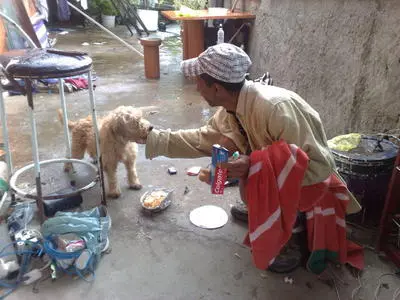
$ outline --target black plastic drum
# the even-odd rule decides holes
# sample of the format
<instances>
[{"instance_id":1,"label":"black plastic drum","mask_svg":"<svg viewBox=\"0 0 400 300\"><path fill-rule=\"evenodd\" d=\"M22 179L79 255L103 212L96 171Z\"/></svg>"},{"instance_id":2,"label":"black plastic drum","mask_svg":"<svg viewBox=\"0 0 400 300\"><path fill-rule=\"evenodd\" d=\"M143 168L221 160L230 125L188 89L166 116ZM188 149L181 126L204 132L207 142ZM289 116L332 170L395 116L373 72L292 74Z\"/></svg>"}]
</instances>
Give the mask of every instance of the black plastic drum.
<instances>
[{"instance_id":1,"label":"black plastic drum","mask_svg":"<svg viewBox=\"0 0 400 300\"><path fill-rule=\"evenodd\" d=\"M347 183L349 189L359 201L363 208L362 213L357 216L356 220L372 225L377 225L381 216L388 187L398 150L398 146L387 140L372 136L362 136L360 143L357 148L347 151L339 151L331 149L339 173Z\"/></svg>"}]
</instances>

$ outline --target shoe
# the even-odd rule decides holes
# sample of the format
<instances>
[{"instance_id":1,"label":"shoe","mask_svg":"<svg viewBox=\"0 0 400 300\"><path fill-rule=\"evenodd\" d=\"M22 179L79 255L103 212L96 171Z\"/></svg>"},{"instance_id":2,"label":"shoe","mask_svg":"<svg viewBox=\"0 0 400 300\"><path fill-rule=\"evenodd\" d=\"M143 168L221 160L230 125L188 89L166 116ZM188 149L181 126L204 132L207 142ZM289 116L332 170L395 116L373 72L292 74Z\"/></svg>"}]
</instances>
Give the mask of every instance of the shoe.
<instances>
[{"instance_id":1,"label":"shoe","mask_svg":"<svg viewBox=\"0 0 400 300\"><path fill-rule=\"evenodd\" d=\"M231 207L231 213L232 217L236 219L244 222L248 222L248 212L246 204L241 201L238 201L235 205Z\"/></svg>"},{"instance_id":2,"label":"shoe","mask_svg":"<svg viewBox=\"0 0 400 300\"><path fill-rule=\"evenodd\" d=\"M293 229L291 238L288 242L283 248L272 264L269 266L268 270L275 273L288 273L293 271L301 265L307 262L309 254L307 242L307 233L305 227L305 223L306 221L304 213L299 213L298 215Z\"/></svg>"},{"instance_id":3,"label":"shoe","mask_svg":"<svg viewBox=\"0 0 400 300\"><path fill-rule=\"evenodd\" d=\"M284 273L288 273L293 271L300 266L303 260L303 256L300 247L296 242L296 234L293 234L291 239L289 241L283 248L272 264L271 264L267 270L272 272L281 274Z\"/></svg>"}]
</instances>

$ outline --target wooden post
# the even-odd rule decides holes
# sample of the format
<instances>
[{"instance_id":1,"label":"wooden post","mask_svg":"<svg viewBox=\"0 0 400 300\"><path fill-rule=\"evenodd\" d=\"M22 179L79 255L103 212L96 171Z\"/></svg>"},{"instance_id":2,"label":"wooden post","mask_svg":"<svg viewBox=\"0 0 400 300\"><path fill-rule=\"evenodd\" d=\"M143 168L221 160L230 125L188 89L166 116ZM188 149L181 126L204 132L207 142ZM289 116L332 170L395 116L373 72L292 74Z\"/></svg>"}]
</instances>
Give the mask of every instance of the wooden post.
<instances>
[{"instance_id":1,"label":"wooden post","mask_svg":"<svg viewBox=\"0 0 400 300\"><path fill-rule=\"evenodd\" d=\"M144 49L144 62L145 74L146 78L151 79L159 79L160 77L160 72L159 51L159 47L161 44L161 39L157 38L141 38L140 42Z\"/></svg>"},{"instance_id":2,"label":"wooden post","mask_svg":"<svg viewBox=\"0 0 400 300\"><path fill-rule=\"evenodd\" d=\"M204 20L184 20L184 40L187 45L186 52L184 48L184 54L187 56L183 59L188 59L196 57L204 51Z\"/></svg>"}]
</instances>

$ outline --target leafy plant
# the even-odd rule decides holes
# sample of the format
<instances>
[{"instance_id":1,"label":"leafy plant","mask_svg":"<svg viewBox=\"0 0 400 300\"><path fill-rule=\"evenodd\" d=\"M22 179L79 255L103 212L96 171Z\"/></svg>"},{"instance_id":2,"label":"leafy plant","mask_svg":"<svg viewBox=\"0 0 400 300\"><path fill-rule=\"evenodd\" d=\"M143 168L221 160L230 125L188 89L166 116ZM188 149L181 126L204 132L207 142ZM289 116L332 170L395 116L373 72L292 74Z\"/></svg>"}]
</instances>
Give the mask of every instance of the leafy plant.
<instances>
[{"instance_id":1,"label":"leafy plant","mask_svg":"<svg viewBox=\"0 0 400 300\"><path fill-rule=\"evenodd\" d=\"M100 7L102 14L106 15L113 16L117 15L118 13L111 2L108 0L103 0L101 3Z\"/></svg>"},{"instance_id":2,"label":"leafy plant","mask_svg":"<svg viewBox=\"0 0 400 300\"><path fill-rule=\"evenodd\" d=\"M114 16L118 14L118 13L114 7L110 0L92 0L88 3L90 3L90 8L93 12L97 12L104 15Z\"/></svg>"},{"instance_id":3,"label":"leafy plant","mask_svg":"<svg viewBox=\"0 0 400 300\"><path fill-rule=\"evenodd\" d=\"M174 0L174 2L175 8L179 10L182 5L183 5L195 10L204 9L206 8L207 4L207 0Z\"/></svg>"}]
</instances>

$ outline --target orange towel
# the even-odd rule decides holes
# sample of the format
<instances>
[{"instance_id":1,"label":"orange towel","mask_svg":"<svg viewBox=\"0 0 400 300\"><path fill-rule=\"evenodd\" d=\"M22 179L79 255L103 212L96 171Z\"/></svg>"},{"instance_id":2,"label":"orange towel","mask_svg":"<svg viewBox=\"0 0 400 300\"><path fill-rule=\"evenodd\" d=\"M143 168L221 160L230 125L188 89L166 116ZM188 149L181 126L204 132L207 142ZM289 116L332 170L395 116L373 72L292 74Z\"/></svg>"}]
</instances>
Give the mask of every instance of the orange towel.
<instances>
[{"instance_id":1,"label":"orange towel","mask_svg":"<svg viewBox=\"0 0 400 300\"><path fill-rule=\"evenodd\" d=\"M266 269L271 264L282 248L290 239L298 211L305 212L307 217L308 246L311 253L308 263L308 268L313 272L319 274L324 270L328 261L348 263L359 269L363 269L364 263L362 248L346 239L345 222L346 205L350 202L346 187L333 173L326 181L310 186L302 187L301 185L308 163L308 158L304 151L294 145L289 145L283 141L277 141L264 150L252 152L250 159L251 163L246 188L246 195L249 214L249 232L244 243L251 247L254 263L259 269Z\"/></svg>"}]
</instances>

